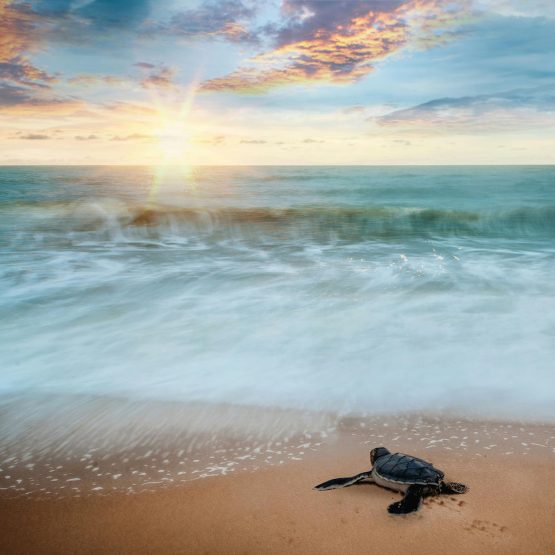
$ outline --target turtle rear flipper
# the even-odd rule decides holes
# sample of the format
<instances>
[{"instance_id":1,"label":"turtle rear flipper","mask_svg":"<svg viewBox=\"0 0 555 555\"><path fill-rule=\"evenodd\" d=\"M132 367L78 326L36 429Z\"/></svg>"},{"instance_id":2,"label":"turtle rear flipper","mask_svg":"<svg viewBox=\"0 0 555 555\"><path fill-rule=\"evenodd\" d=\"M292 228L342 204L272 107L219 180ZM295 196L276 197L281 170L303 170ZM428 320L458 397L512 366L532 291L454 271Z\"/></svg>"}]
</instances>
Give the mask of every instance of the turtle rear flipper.
<instances>
[{"instance_id":1,"label":"turtle rear flipper","mask_svg":"<svg viewBox=\"0 0 555 555\"><path fill-rule=\"evenodd\" d=\"M401 501L391 504L388 508L388 512L391 514L407 514L418 510L424 493L424 487L421 485L413 484L408 487L404 497Z\"/></svg>"},{"instance_id":2,"label":"turtle rear flipper","mask_svg":"<svg viewBox=\"0 0 555 555\"><path fill-rule=\"evenodd\" d=\"M461 483L453 482L441 482L440 487L440 494L463 494L468 492L469 488L465 485Z\"/></svg>"},{"instance_id":3,"label":"turtle rear flipper","mask_svg":"<svg viewBox=\"0 0 555 555\"><path fill-rule=\"evenodd\" d=\"M351 477L345 477L332 479L318 485L313 488L320 491L322 491L334 489L351 486L360 481L371 477L372 471L366 471Z\"/></svg>"}]
</instances>

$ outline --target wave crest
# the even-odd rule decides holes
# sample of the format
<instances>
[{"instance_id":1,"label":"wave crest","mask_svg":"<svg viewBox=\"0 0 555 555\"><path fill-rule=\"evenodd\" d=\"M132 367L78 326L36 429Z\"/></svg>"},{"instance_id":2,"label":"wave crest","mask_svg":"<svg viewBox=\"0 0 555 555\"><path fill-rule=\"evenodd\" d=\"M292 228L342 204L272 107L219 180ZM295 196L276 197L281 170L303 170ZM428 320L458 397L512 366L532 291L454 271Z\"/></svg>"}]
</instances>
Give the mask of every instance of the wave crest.
<instances>
[{"instance_id":1,"label":"wave crest","mask_svg":"<svg viewBox=\"0 0 555 555\"><path fill-rule=\"evenodd\" d=\"M357 206L315 206L284 208L254 207L180 207L150 204L142 205L111 199L102 199L84 202L56 203L18 203L18 211L13 205L6 211L7 215L20 213L24 219L18 219L18 224L37 231L103 232L110 231L152 236L177 233L185 235L274 236L278 238L295 237L323 241L331 238L354 242L369 239L457 236L484 237L555 237L555 206L536 208L526 207L510 210L479 212L405 207Z\"/></svg>"}]
</instances>

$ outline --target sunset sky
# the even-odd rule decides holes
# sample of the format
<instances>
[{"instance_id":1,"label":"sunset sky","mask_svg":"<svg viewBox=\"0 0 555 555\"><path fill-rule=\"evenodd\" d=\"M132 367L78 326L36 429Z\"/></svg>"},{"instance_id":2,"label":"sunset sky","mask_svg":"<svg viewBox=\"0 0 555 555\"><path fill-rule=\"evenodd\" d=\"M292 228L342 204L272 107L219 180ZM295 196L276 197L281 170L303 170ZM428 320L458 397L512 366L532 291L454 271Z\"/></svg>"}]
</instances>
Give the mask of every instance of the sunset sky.
<instances>
[{"instance_id":1,"label":"sunset sky","mask_svg":"<svg viewBox=\"0 0 555 555\"><path fill-rule=\"evenodd\" d=\"M555 163L555 0L169 0L162 2L145 0L0 0L0 164L462 164Z\"/></svg>"}]
</instances>

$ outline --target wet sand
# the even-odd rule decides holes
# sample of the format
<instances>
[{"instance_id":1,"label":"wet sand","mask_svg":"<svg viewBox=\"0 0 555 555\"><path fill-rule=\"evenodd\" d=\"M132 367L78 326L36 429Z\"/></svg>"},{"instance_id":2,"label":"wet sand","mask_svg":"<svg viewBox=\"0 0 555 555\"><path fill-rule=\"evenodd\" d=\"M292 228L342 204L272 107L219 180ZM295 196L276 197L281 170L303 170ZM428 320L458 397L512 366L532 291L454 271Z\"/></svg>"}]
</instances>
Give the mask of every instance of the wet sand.
<instances>
[{"instance_id":1,"label":"wet sand","mask_svg":"<svg viewBox=\"0 0 555 555\"><path fill-rule=\"evenodd\" d=\"M201 458L183 462L183 439L154 437L119 453L109 444L112 456L97 461L96 471L90 468L90 461L74 446L50 450L3 458L0 480L11 485L0 490L1 553L372 553L555 553L553 522L555 510L555 431L554 426L451 420L413 415L400 417L341 417L332 425L332 416L320 417L301 423L307 430L284 436L288 426L265 443L256 435L228 437L229 445L214 450L214 436L189 455L196 457L204 451L206 464L212 465L208 476L198 480ZM357 473L369 467L368 450L377 445L427 458L445 471L448 479L464 482L471 488L467 495L427 498L418 513L400 517L387 514L386 507L401 496L368 483L322 493L312 489L314 485L329 478ZM140 460L154 474L168 478L149 485L135 473ZM273 412L272 419L286 423L286 418ZM226 464L240 457L245 466ZM325 426L327 431L319 435L312 427Z\"/></svg>"}]
</instances>

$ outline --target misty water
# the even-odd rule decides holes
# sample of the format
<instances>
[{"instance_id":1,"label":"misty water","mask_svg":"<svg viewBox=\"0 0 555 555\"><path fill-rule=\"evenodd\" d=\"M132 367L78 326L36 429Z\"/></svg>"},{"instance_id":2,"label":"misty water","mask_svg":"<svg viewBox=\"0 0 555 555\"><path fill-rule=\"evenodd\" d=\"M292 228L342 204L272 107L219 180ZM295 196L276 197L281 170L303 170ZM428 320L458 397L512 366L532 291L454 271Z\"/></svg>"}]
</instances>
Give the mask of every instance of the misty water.
<instances>
[{"instance_id":1,"label":"misty water","mask_svg":"<svg viewBox=\"0 0 555 555\"><path fill-rule=\"evenodd\" d=\"M142 167L3 167L0 174L0 391L6 397L22 394L86 394L133 399L165 399L350 412L449 411L460 415L555 421L555 167L284 167L165 169Z\"/></svg>"}]
</instances>

